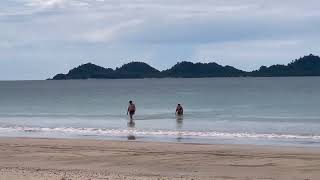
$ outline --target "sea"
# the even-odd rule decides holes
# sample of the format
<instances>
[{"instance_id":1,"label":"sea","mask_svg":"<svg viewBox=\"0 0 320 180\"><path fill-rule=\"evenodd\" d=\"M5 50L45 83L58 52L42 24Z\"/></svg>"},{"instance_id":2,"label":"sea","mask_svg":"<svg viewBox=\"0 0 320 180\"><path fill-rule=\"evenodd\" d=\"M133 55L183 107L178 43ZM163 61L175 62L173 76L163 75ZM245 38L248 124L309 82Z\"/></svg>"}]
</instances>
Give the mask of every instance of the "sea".
<instances>
[{"instance_id":1,"label":"sea","mask_svg":"<svg viewBox=\"0 0 320 180\"><path fill-rule=\"evenodd\" d=\"M87 139L102 139L126 141L144 141L217 144L243 144L289 146L320 146L320 77L270 77L266 78L212 78L190 79L177 78L151 79L68 80L62 81L0 81L0 137L68 138ZM130 123L126 114L129 100L133 100L137 108L133 123ZM182 105L185 112L183 116L175 116L175 109L178 102Z\"/></svg>"}]
</instances>

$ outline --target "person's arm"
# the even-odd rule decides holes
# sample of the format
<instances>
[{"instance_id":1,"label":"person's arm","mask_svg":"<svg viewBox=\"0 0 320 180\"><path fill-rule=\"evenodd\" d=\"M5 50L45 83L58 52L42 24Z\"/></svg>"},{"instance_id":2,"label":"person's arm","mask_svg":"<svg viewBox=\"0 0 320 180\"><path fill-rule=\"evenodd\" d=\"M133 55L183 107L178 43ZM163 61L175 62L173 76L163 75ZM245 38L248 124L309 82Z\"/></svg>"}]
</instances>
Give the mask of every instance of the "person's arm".
<instances>
[{"instance_id":1,"label":"person's arm","mask_svg":"<svg viewBox=\"0 0 320 180\"><path fill-rule=\"evenodd\" d=\"M129 109L130 107L128 105L127 114L128 116Z\"/></svg>"}]
</instances>

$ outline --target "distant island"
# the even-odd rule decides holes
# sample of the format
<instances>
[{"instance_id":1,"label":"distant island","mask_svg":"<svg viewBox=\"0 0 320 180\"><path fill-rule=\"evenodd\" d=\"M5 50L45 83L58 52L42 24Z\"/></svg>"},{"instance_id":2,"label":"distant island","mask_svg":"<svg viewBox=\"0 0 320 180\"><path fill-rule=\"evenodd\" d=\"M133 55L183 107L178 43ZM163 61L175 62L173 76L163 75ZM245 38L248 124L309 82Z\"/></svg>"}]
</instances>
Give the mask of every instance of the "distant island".
<instances>
[{"instance_id":1,"label":"distant island","mask_svg":"<svg viewBox=\"0 0 320 180\"><path fill-rule=\"evenodd\" d=\"M274 77L297 76L320 76L320 57L310 54L310 55L299 58L286 65L273 65L269 67L262 66L257 70L249 72L237 69L231 66L223 66L213 62L211 63L195 63L183 61L178 63L169 69L160 71L143 62L131 62L115 69L106 68L90 63L81 65L71 70L66 74L56 74L51 80L85 79L108 79L149 78L194 78L217 77Z\"/></svg>"}]
</instances>

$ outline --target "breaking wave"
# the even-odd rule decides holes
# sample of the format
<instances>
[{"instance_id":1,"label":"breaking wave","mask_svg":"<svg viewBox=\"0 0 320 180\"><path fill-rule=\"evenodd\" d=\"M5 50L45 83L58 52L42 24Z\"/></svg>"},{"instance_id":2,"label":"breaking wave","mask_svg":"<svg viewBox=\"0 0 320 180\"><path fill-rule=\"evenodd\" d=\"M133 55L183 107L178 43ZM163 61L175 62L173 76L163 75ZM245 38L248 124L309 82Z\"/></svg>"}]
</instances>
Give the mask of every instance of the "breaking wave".
<instances>
[{"instance_id":1,"label":"breaking wave","mask_svg":"<svg viewBox=\"0 0 320 180\"><path fill-rule=\"evenodd\" d=\"M258 133L249 133L245 132L237 133L222 132L210 131L188 131L180 130L182 131L174 130L151 130L129 129L118 129L96 128L83 128L61 127L52 128L40 127L0 127L0 133L13 133L17 132L24 133L48 133L69 135L86 136L126 136L129 134L140 136L161 136L166 137L181 136L197 138L246 138L269 139L281 139L304 140L320 140L320 135L312 135L308 134L304 135L286 134L276 134L272 133L268 134Z\"/></svg>"}]
</instances>

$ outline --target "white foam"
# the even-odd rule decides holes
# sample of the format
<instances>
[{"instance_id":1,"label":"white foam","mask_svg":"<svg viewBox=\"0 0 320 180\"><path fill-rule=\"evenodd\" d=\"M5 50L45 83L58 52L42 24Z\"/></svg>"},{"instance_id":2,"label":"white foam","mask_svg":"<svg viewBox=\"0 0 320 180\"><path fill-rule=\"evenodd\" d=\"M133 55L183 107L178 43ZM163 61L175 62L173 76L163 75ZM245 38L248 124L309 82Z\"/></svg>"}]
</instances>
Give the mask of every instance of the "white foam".
<instances>
[{"instance_id":1,"label":"white foam","mask_svg":"<svg viewBox=\"0 0 320 180\"><path fill-rule=\"evenodd\" d=\"M320 140L320 135L305 135L283 134L278 134L272 133L268 134L250 133L245 132L239 133L218 132L214 131L207 132L195 131L181 131L159 130L148 130L126 129L117 129L95 128L77 128L67 127L47 128L25 127L0 127L0 132L12 132L12 133L16 132L33 133L48 133L63 134L80 135L87 136L85 135L98 136L125 136L129 134L140 136L180 136L206 138L249 138L276 139L280 139L315 140Z\"/></svg>"}]
</instances>

